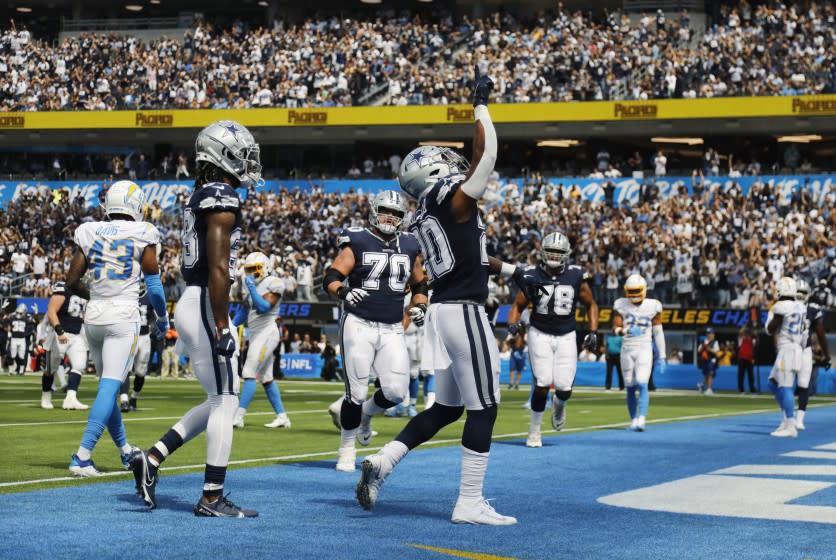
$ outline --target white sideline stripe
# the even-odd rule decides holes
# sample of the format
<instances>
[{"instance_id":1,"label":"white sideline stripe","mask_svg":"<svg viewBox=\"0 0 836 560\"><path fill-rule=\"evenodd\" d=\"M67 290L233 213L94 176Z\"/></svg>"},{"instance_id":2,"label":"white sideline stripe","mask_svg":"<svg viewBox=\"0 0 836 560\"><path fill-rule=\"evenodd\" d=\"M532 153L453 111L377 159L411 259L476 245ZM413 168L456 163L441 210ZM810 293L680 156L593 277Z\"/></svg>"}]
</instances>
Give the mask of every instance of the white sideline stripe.
<instances>
[{"instance_id":1,"label":"white sideline stripe","mask_svg":"<svg viewBox=\"0 0 836 560\"><path fill-rule=\"evenodd\" d=\"M810 451L802 450L800 451L795 451L782 454L782 456L789 457L799 458L820 459L836 461L836 452L818 451Z\"/></svg>"},{"instance_id":2,"label":"white sideline stripe","mask_svg":"<svg viewBox=\"0 0 836 560\"><path fill-rule=\"evenodd\" d=\"M336 456L338 451L328 451L303 454L268 457L230 461L228 465L240 465L267 462L274 462L323 457ZM648 424L662 423L743 415L748 415L775 411L771 408L741 412L716 413L647 420ZM0 488L12 487L43 483L79 480L79 477L67 477L50 478L0 483ZM568 428L561 431L563 433L589 431L630 426L628 421L584 427ZM164 471L199 469L205 468L205 464L196 464L171 467L166 467ZM422 446L440 445L461 442L460 438L455 439L433 440L425 442ZM507 434L493 435L493 440L515 438L527 436L528 431ZM121 476L131 474L127 471L106 472L97 478ZM371 446L363 449L367 452L377 451L383 448ZM543 433L557 433L554 429L543 430ZM320 413L320 411L307 411L311 413ZM274 414L272 413L252 413L256 414ZM835 458L836 454L828 454Z\"/></svg>"},{"instance_id":3,"label":"white sideline stripe","mask_svg":"<svg viewBox=\"0 0 836 560\"><path fill-rule=\"evenodd\" d=\"M826 444L814 447L814 449L823 450L831 450L836 451L836 442L832 442L834 443Z\"/></svg>"},{"instance_id":4,"label":"white sideline stripe","mask_svg":"<svg viewBox=\"0 0 836 560\"><path fill-rule=\"evenodd\" d=\"M836 476L836 465L751 465L745 464L717 470L708 474L715 475L813 475Z\"/></svg>"}]
</instances>

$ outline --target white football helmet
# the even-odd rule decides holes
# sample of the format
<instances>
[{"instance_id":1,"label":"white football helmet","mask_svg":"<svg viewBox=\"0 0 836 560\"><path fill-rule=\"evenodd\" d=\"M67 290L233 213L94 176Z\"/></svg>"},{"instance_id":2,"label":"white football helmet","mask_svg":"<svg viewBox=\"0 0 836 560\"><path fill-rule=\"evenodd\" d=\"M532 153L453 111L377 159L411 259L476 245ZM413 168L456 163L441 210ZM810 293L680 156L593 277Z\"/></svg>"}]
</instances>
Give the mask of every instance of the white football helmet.
<instances>
[{"instance_id":1,"label":"white football helmet","mask_svg":"<svg viewBox=\"0 0 836 560\"><path fill-rule=\"evenodd\" d=\"M18 314L25 314L27 313L27 309L25 304L21 303L17 305L16 312Z\"/></svg>"},{"instance_id":2,"label":"white football helmet","mask_svg":"<svg viewBox=\"0 0 836 560\"><path fill-rule=\"evenodd\" d=\"M806 302L809 297L811 291L810 286L806 280L800 278L796 280L796 299L799 301Z\"/></svg>"},{"instance_id":3,"label":"white football helmet","mask_svg":"<svg viewBox=\"0 0 836 560\"><path fill-rule=\"evenodd\" d=\"M370 203L369 218L369 223L374 227L384 234L390 235L395 233L402 224L407 212L406 202L403 196L399 193L392 190L387 190L381 192L374 196ZM382 208L391 211L381 213Z\"/></svg>"},{"instance_id":4,"label":"white football helmet","mask_svg":"<svg viewBox=\"0 0 836 560\"><path fill-rule=\"evenodd\" d=\"M402 162L398 173L398 177L401 188L411 197L417 200L424 196L428 191L439 179L452 175L466 173L469 167L469 163L466 158L448 148L433 146L420 146L409 153Z\"/></svg>"},{"instance_id":5,"label":"white football helmet","mask_svg":"<svg viewBox=\"0 0 836 560\"><path fill-rule=\"evenodd\" d=\"M228 120L222 120L211 124L202 130L198 135L195 144L196 162L208 162L222 169L238 179L242 187L258 186L264 183L261 178L260 149L253 136L245 127L234 121Z\"/></svg>"},{"instance_id":6,"label":"white football helmet","mask_svg":"<svg viewBox=\"0 0 836 560\"><path fill-rule=\"evenodd\" d=\"M646 287L647 285L645 280L640 274L632 274L627 279L624 285L625 296L634 304L641 304L646 296Z\"/></svg>"},{"instance_id":7,"label":"white football helmet","mask_svg":"<svg viewBox=\"0 0 836 560\"><path fill-rule=\"evenodd\" d=\"M261 252L252 252L244 259L243 270L245 275L252 275L256 280L260 280L270 275L271 271L269 258Z\"/></svg>"},{"instance_id":8,"label":"white football helmet","mask_svg":"<svg viewBox=\"0 0 836 560\"><path fill-rule=\"evenodd\" d=\"M557 269L562 272L564 270L571 252L571 245L567 236L560 232L554 232L547 235L543 240L541 244L541 257L543 262L548 268Z\"/></svg>"},{"instance_id":9,"label":"white football helmet","mask_svg":"<svg viewBox=\"0 0 836 560\"><path fill-rule=\"evenodd\" d=\"M796 299L797 293L797 282L791 277L783 276L778 282L776 287L777 297L780 299L785 298Z\"/></svg>"},{"instance_id":10,"label":"white football helmet","mask_svg":"<svg viewBox=\"0 0 836 560\"><path fill-rule=\"evenodd\" d=\"M127 180L123 180L112 184L106 193L104 204L105 213L109 218L116 214L128 216L137 222L142 221L145 215L147 205L145 195L141 188L134 182Z\"/></svg>"}]
</instances>

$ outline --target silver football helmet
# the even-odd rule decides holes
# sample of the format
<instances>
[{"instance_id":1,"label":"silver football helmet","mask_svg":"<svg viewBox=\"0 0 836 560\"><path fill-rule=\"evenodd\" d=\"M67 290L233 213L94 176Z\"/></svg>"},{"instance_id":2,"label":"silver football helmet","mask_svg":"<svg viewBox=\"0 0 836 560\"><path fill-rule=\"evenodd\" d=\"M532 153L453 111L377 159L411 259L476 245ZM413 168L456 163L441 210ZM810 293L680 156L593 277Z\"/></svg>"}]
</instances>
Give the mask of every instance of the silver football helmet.
<instances>
[{"instance_id":1,"label":"silver football helmet","mask_svg":"<svg viewBox=\"0 0 836 560\"><path fill-rule=\"evenodd\" d=\"M800 278L796 280L796 300L804 302L808 300L811 291L810 286L806 280Z\"/></svg>"},{"instance_id":2,"label":"silver football helmet","mask_svg":"<svg viewBox=\"0 0 836 560\"><path fill-rule=\"evenodd\" d=\"M253 136L245 127L234 121L228 120L222 120L211 124L202 130L198 135L195 143L196 161L200 162L205 161L217 166L238 179L243 187L258 186L264 183L261 177L262 167L260 163L260 149Z\"/></svg>"},{"instance_id":3,"label":"silver football helmet","mask_svg":"<svg viewBox=\"0 0 836 560\"><path fill-rule=\"evenodd\" d=\"M27 313L27 309L25 304L21 303L17 305L16 312L18 314L23 315Z\"/></svg>"},{"instance_id":4,"label":"silver football helmet","mask_svg":"<svg viewBox=\"0 0 836 560\"><path fill-rule=\"evenodd\" d=\"M389 235L394 234L402 224L407 212L406 202L403 196L399 193L393 190L380 191L370 202L369 219L370 224L384 234ZM389 210L389 212L381 212L382 209Z\"/></svg>"},{"instance_id":5,"label":"silver football helmet","mask_svg":"<svg viewBox=\"0 0 836 560\"><path fill-rule=\"evenodd\" d=\"M560 232L554 232L547 235L543 240L541 244L541 257L543 262L548 268L564 270L571 253L571 245L567 236Z\"/></svg>"},{"instance_id":6,"label":"silver football helmet","mask_svg":"<svg viewBox=\"0 0 836 560\"><path fill-rule=\"evenodd\" d=\"M434 146L420 146L409 153L402 162L398 173L398 177L401 188L411 197L417 200L424 196L433 185L441 178L452 175L466 173L469 167L467 159L451 149Z\"/></svg>"}]
</instances>

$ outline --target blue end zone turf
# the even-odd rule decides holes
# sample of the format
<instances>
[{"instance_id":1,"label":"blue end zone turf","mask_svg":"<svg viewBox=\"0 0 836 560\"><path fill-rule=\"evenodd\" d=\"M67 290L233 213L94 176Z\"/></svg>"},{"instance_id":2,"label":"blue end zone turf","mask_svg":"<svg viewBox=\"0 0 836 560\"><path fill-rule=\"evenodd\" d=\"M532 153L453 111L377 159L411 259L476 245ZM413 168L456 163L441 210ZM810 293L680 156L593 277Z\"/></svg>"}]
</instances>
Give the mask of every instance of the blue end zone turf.
<instances>
[{"instance_id":1,"label":"blue end zone turf","mask_svg":"<svg viewBox=\"0 0 836 560\"><path fill-rule=\"evenodd\" d=\"M417 450L408 456L383 487L375 510L366 513L353 501L357 475L335 472L333 460L234 470L226 477L231 500L261 512L256 520L195 519L191 510L200 493L202 474L166 475L164 470L157 491L158 509L149 513L133 493L133 480L0 496L5 511L0 528L4 558L72 557L101 559L134 557L193 558L209 554L224 558L373 558L422 559L453 557L409 546L413 544L514 558L702 559L741 558L834 558L836 548L836 407L810 408L806 430L796 439L777 439L767 435L779 424L777 413L648 426L648 432L634 433L619 429L545 437L543 449L526 449L523 440L494 442L485 492L500 513L517 516L519 524L508 528L454 526L449 520L457 493L460 450L456 447ZM803 456L783 456L792 451Z\"/></svg>"}]
</instances>

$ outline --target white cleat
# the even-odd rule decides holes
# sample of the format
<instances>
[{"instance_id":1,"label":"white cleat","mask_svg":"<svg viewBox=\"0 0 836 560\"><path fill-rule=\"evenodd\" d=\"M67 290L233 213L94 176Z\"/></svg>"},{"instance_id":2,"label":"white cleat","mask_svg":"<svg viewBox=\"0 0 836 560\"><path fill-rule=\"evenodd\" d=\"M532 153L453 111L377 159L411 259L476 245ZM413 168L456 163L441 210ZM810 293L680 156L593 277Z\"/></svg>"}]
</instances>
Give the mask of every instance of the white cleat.
<instances>
[{"instance_id":1,"label":"white cleat","mask_svg":"<svg viewBox=\"0 0 836 560\"><path fill-rule=\"evenodd\" d=\"M787 425L787 419L785 416L779 425L776 429L775 429L773 433L781 431L785 429Z\"/></svg>"},{"instance_id":2,"label":"white cleat","mask_svg":"<svg viewBox=\"0 0 836 560\"><path fill-rule=\"evenodd\" d=\"M517 519L514 517L501 515L494 509L486 499L482 498L476 501L464 500L460 498L457 502L452 515L451 522L459 524L490 525L498 526L507 525L513 525L517 523Z\"/></svg>"},{"instance_id":3,"label":"white cleat","mask_svg":"<svg viewBox=\"0 0 836 560\"><path fill-rule=\"evenodd\" d=\"M357 442L362 446L365 447L369 445L372 439L378 433L371 429L371 424L365 426L361 423L360 427L356 435Z\"/></svg>"},{"instance_id":4,"label":"white cleat","mask_svg":"<svg viewBox=\"0 0 836 560\"><path fill-rule=\"evenodd\" d=\"M46 392L42 394L41 404L40 405L42 409L48 409L46 410L54 409L54 406L52 402L51 396L51 392Z\"/></svg>"},{"instance_id":5,"label":"white cleat","mask_svg":"<svg viewBox=\"0 0 836 560\"><path fill-rule=\"evenodd\" d=\"M381 487L387 476L391 473L393 466L391 462L386 456L381 453L377 453L366 458L361 465L361 476L356 486L355 492L358 502L364 510L371 510L375 503Z\"/></svg>"},{"instance_id":6,"label":"white cleat","mask_svg":"<svg viewBox=\"0 0 836 560\"><path fill-rule=\"evenodd\" d=\"M526 447L533 448L542 448L542 440L540 432L529 432L526 442Z\"/></svg>"},{"instance_id":7,"label":"white cleat","mask_svg":"<svg viewBox=\"0 0 836 560\"><path fill-rule=\"evenodd\" d=\"M797 419L795 425L795 427L797 431L806 429L806 427L802 419Z\"/></svg>"},{"instance_id":8,"label":"white cleat","mask_svg":"<svg viewBox=\"0 0 836 560\"><path fill-rule=\"evenodd\" d=\"M784 438L787 437L791 437L795 438L798 435L796 427L794 424L788 424L783 428L775 431L770 434L771 436Z\"/></svg>"},{"instance_id":9,"label":"white cleat","mask_svg":"<svg viewBox=\"0 0 836 560\"><path fill-rule=\"evenodd\" d=\"M706 388L704 392L704 395L708 396L712 396L715 394L713 390L710 388Z\"/></svg>"},{"instance_id":10,"label":"white cleat","mask_svg":"<svg viewBox=\"0 0 836 560\"><path fill-rule=\"evenodd\" d=\"M639 416L636 422L636 426L635 430L640 432L644 432L646 424L646 420L644 416Z\"/></svg>"},{"instance_id":11,"label":"white cleat","mask_svg":"<svg viewBox=\"0 0 836 560\"><path fill-rule=\"evenodd\" d=\"M88 410L89 406L80 402L76 397L68 395L63 401L62 408L66 410Z\"/></svg>"},{"instance_id":12,"label":"white cleat","mask_svg":"<svg viewBox=\"0 0 836 560\"><path fill-rule=\"evenodd\" d=\"M271 422L263 425L268 428L291 428L291 422L286 413L281 413Z\"/></svg>"},{"instance_id":13,"label":"white cleat","mask_svg":"<svg viewBox=\"0 0 836 560\"><path fill-rule=\"evenodd\" d=\"M632 431L637 431L638 427L638 418L633 418L630 425L628 429Z\"/></svg>"},{"instance_id":14,"label":"white cleat","mask_svg":"<svg viewBox=\"0 0 836 560\"><path fill-rule=\"evenodd\" d=\"M356 448L353 447L349 448L339 448L338 453L338 460L336 466L336 470L343 472L355 472L356 468Z\"/></svg>"},{"instance_id":15,"label":"white cleat","mask_svg":"<svg viewBox=\"0 0 836 560\"><path fill-rule=\"evenodd\" d=\"M241 429L245 427L244 416L244 415L236 412L236 414L233 420L233 427Z\"/></svg>"}]
</instances>

